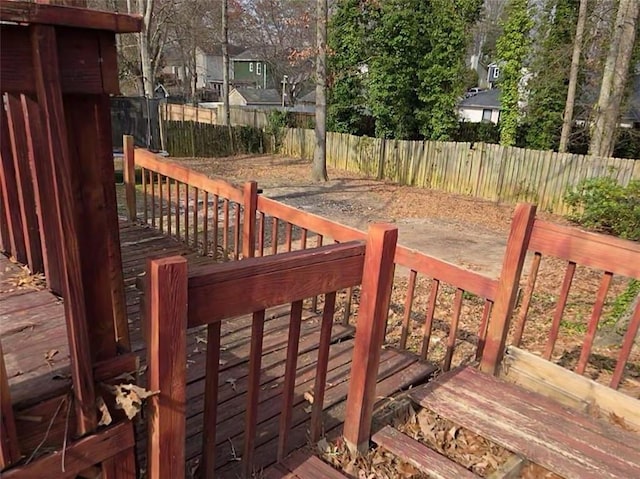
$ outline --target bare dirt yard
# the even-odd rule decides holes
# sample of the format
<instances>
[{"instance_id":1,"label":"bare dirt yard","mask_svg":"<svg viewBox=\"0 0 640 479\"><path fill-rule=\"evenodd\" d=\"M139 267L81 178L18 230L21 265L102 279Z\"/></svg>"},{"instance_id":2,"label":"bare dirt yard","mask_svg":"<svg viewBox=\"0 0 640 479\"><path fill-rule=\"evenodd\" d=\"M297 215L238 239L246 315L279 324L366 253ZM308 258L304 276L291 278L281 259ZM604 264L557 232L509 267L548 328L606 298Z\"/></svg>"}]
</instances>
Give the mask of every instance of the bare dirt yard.
<instances>
[{"instance_id":1,"label":"bare dirt yard","mask_svg":"<svg viewBox=\"0 0 640 479\"><path fill-rule=\"evenodd\" d=\"M399 226L399 243L445 260L494 277L499 275L514 205L503 205L464 196L377 181L346 171L329 169L329 182L316 184L310 180L310 166L308 161L276 156L261 156L242 156L230 158L180 159L183 164L208 175L236 183L255 179L266 196L296 207L363 230L372 222L390 222ZM562 221L561 217L554 217L553 221Z\"/></svg>"}]
</instances>

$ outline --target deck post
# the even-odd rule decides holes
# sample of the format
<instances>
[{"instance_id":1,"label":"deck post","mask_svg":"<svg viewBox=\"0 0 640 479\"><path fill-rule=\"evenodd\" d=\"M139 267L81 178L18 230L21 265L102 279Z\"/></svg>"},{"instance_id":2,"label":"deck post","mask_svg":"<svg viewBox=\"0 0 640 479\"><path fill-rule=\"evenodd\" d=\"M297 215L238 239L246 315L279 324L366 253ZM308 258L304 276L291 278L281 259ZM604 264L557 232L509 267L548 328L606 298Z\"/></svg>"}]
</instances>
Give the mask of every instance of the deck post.
<instances>
[{"instance_id":1,"label":"deck post","mask_svg":"<svg viewBox=\"0 0 640 479\"><path fill-rule=\"evenodd\" d=\"M484 372L493 375L497 374L504 352L512 314L515 306L520 279L535 218L536 205L523 203L517 205L513 218L497 290L495 303L489 320L484 348L480 365L480 369Z\"/></svg>"},{"instance_id":2,"label":"deck post","mask_svg":"<svg viewBox=\"0 0 640 479\"><path fill-rule=\"evenodd\" d=\"M0 471L21 459L20 451L17 436L17 432L14 417L8 381L1 344L0 345Z\"/></svg>"},{"instance_id":3,"label":"deck post","mask_svg":"<svg viewBox=\"0 0 640 479\"><path fill-rule=\"evenodd\" d=\"M354 349L344 427L344 438L349 448L353 451L365 452L369 446L373 408L376 400L375 392L381 352L386 326L394 273L394 261L398 232L395 226L384 224L375 224L370 227L367 240L361 291L361 300L356 329Z\"/></svg>"},{"instance_id":4,"label":"deck post","mask_svg":"<svg viewBox=\"0 0 640 479\"><path fill-rule=\"evenodd\" d=\"M245 183L243 188L244 208L243 230L242 247L242 254L245 259L255 256L256 230L257 192L257 182L253 181Z\"/></svg>"},{"instance_id":5,"label":"deck post","mask_svg":"<svg viewBox=\"0 0 640 479\"><path fill-rule=\"evenodd\" d=\"M128 135L123 135L123 150L124 154L123 173L125 187L126 203L129 221L133 222L137 221L136 200L136 188L135 165L134 136Z\"/></svg>"},{"instance_id":6,"label":"deck post","mask_svg":"<svg viewBox=\"0 0 640 479\"><path fill-rule=\"evenodd\" d=\"M185 471L186 405L186 343L187 321L187 262L184 257L175 256L155 260L149 259L147 265L147 280L146 291L148 295L145 299L148 340L148 366L149 390L160 392L149 399L148 453L148 478L153 479L183 479Z\"/></svg>"}]
</instances>

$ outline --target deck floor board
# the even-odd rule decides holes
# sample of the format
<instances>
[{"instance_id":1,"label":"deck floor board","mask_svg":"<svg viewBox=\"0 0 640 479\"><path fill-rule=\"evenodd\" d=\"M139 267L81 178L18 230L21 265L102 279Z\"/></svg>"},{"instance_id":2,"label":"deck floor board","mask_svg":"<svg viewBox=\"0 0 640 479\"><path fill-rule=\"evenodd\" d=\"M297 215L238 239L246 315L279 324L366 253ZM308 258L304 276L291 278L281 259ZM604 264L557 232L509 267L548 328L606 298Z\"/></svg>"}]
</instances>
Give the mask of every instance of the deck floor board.
<instances>
[{"instance_id":1,"label":"deck floor board","mask_svg":"<svg viewBox=\"0 0 640 479\"><path fill-rule=\"evenodd\" d=\"M12 278L21 273L19 266L0 255L0 316L3 320L0 331L13 401L18 411L42 399L54 397L64 392L69 385L68 377L69 363L63 303L46 290L20 289L13 287ZM216 462L220 477L237 477L239 463L233 458L242 454L243 417L247 395L248 360L251 334L251 316L246 316L223 321L222 328L218 428L217 432L218 454ZM127 312L133 351L139 354L143 366L147 360L141 311L141 292L136 286L139 275L143 274L148 258L175 254L185 256L190 266L215 263L213 258L200 256L191 248L150 228L123 222L120 229ZM276 457L278 423L281 404L289 319L287 306L267 310L262 363L260 403L256 447L257 468L272 465ZM320 316L305 309L301 330L290 447L292 451L306 443L310 406L304 394L313 390L320 332ZM206 348L206 328L196 328L187 333L187 456L191 465L197 461L201 446ZM335 322L332 332L332 342L325 400L325 428L327 432L336 431L343 421L353 347L354 328ZM434 368L412 356L386 348L382 354L377 393L382 399L431 375ZM137 429L137 447L140 465L144 469L146 452L146 425L139 423ZM54 348L57 352L51 361L45 361L45 355ZM143 368L140 378L143 384L146 380Z\"/></svg>"}]
</instances>

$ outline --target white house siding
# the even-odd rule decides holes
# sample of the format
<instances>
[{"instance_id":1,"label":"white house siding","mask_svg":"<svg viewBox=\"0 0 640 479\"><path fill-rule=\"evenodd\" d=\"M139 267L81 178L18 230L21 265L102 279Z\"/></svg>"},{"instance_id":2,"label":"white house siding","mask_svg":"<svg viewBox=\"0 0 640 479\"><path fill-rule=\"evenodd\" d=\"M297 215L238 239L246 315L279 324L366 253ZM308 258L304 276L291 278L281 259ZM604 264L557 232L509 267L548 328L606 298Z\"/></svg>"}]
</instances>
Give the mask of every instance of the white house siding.
<instances>
[{"instance_id":1,"label":"white house siding","mask_svg":"<svg viewBox=\"0 0 640 479\"><path fill-rule=\"evenodd\" d=\"M476 123L482 122L483 118L483 108L475 108L465 107L459 109L459 115L461 120L469 122ZM491 122L497 125L499 118L500 113L498 109L491 109Z\"/></svg>"}]
</instances>

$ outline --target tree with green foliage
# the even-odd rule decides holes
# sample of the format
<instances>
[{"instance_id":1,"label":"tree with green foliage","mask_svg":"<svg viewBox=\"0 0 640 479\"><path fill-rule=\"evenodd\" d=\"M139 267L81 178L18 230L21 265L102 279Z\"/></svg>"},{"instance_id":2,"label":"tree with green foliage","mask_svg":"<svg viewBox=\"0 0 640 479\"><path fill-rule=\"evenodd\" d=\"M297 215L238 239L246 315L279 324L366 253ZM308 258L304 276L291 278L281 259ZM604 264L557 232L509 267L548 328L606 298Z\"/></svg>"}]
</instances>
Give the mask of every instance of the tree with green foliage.
<instances>
[{"instance_id":1,"label":"tree with green foliage","mask_svg":"<svg viewBox=\"0 0 640 479\"><path fill-rule=\"evenodd\" d=\"M531 66L532 77L528 83L528 96L525 125L526 133L526 147L537 149L555 149L558 145L562 128L562 120L568 91L567 73L571 67L573 40L577 18L579 0L548 0L542 12L540 24L536 33L538 49Z\"/></svg>"},{"instance_id":2,"label":"tree with green foliage","mask_svg":"<svg viewBox=\"0 0 640 479\"><path fill-rule=\"evenodd\" d=\"M365 0L340 0L337 5L330 29L332 85L330 96L330 125L337 130L353 133L362 125L363 116L370 114L375 122L375 135L382 137L411 139L424 137L430 139L449 139L457 129L457 104L465 86L465 72L464 57L472 23L478 18L482 0L388 0L384 2Z\"/></svg>"},{"instance_id":3,"label":"tree with green foliage","mask_svg":"<svg viewBox=\"0 0 640 479\"><path fill-rule=\"evenodd\" d=\"M459 121L456 112L458 102L465 90L465 52L470 39L471 27L479 17L482 0L431 0L430 5L431 13L426 17L427 22L425 26L429 43L427 53L422 57L417 74L420 81L418 95L422 106L417 112L417 118L420 125L420 133L426 138L434 140L450 140L453 132L457 130Z\"/></svg>"},{"instance_id":4,"label":"tree with green foliage","mask_svg":"<svg viewBox=\"0 0 640 479\"><path fill-rule=\"evenodd\" d=\"M521 97L523 71L531 52L531 30L534 24L527 0L510 0L506 8L506 19L503 24L503 32L497 42L497 54L500 66L501 112L500 122L501 144L507 146L515 145L518 127L521 119L520 103Z\"/></svg>"},{"instance_id":5,"label":"tree with green foliage","mask_svg":"<svg viewBox=\"0 0 640 479\"><path fill-rule=\"evenodd\" d=\"M367 39L368 35L368 2L361 0L343 0L338 3L328 26L329 31L328 48L330 53L327 60L329 89L327 101L328 129L337 132L355 134L361 133L363 118L366 114L366 104L365 75L363 71L363 63L368 55Z\"/></svg>"}]
</instances>

